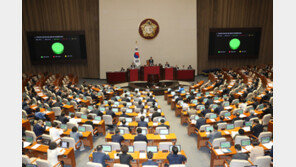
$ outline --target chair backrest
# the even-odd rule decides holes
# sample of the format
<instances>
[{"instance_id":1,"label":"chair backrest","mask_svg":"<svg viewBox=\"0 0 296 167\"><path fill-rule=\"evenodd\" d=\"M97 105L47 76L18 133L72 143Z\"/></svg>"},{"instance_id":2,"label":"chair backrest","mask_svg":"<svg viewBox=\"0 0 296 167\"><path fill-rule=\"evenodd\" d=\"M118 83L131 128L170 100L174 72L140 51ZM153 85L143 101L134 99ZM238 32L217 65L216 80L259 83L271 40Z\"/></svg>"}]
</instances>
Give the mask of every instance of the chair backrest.
<instances>
[{"instance_id":1,"label":"chair backrest","mask_svg":"<svg viewBox=\"0 0 296 167\"><path fill-rule=\"evenodd\" d=\"M70 104L73 105L74 109L77 109L77 103L76 102L72 100L71 102L70 100Z\"/></svg>"},{"instance_id":2,"label":"chair backrest","mask_svg":"<svg viewBox=\"0 0 296 167\"><path fill-rule=\"evenodd\" d=\"M147 103L148 106L152 106L153 105L153 101L152 103L151 101Z\"/></svg>"},{"instance_id":3,"label":"chair backrest","mask_svg":"<svg viewBox=\"0 0 296 167\"><path fill-rule=\"evenodd\" d=\"M220 143L226 141L226 138L222 137L218 138L215 138L212 143L212 145L215 149L216 148L220 147Z\"/></svg>"},{"instance_id":4,"label":"chair backrest","mask_svg":"<svg viewBox=\"0 0 296 167\"><path fill-rule=\"evenodd\" d=\"M240 144L241 146L241 141L244 140L251 139L247 136L236 136L235 139L235 144Z\"/></svg>"},{"instance_id":5,"label":"chair backrest","mask_svg":"<svg viewBox=\"0 0 296 167\"><path fill-rule=\"evenodd\" d=\"M22 110L22 117L23 119L27 119L27 114L25 110Z\"/></svg>"},{"instance_id":6,"label":"chair backrest","mask_svg":"<svg viewBox=\"0 0 296 167\"><path fill-rule=\"evenodd\" d=\"M272 132L266 131L268 132L261 132L258 137L258 139L261 143L262 137L268 137L272 138Z\"/></svg>"},{"instance_id":7,"label":"chair backrest","mask_svg":"<svg viewBox=\"0 0 296 167\"><path fill-rule=\"evenodd\" d=\"M116 163L112 166L115 167L129 167L129 165Z\"/></svg>"},{"instance_id":8,"label":"chair backrest","mask_svg":"<svg viewBox=\"0 0 296 167\"><path fill-rule=\"evenodd\" d=\"M86 131L90 131L93 135L93 129L92 125L86 124L81 125L86 128Z\"/></svg>"},{"instance_id":9,"label":"chair backrest","mask_svg":"<svg viewBox=\"0 0 296 167\"><path fill-rule=\"evenodd\" d=\"M141 108L135 108L135 112L138 113L141 111Z\"/></svg>"},{"instance_id":10,"label":"chair backrest","mask_svg":"<svg viewBox=\"0 0 296 167\"><path fill-rule=\"evenodd\" d=\"M66 104L68 103L68 100L64 98L62 101L65 105Z\"/></svg>"},{"instance_id":11,"label":"chair backrest","mask_svg":"<svg viewBox=\"0 0 296 167\"><path fill-rule=\"evenodd\" d=\"M83 113L81 112L75 112L75 116L80 118Z\"/></svg>"},{"instance_id":12,"label":"chair backrest","mask_svg":"<svg viewBox=\"0 0 296 167\"><path fill-rule=\"evenodd\" d=\"M233 159L232 161L231 159L230 165L229 163L230 167L237 167L250 166L251 165L249 161L245 160L241 160Z\"/></svg>"},{"instance_id":13,"label":"chair backrest","mask_svg":"<svg viewBox=\"0 0 296 167\"><path fill-rule=\"evenodd\" d=\"M38 159L36 161L37 166L40 167L52 167L52 166L48 160Z\"/></svg>"},{"instance_id":14,"label":"chair backrest","mask_svg":"<svg viewBox=\"0 0 296 167\"><path fill-rule=\"evenodd\" d=\"M42 141L43 139L53 141L52 136L51 136L47 134L42 134Z\"/></svg>"},{"instance_id":15,"label":"chair backrest","mask_svg":"<svg viewBox=\"0 0 296 167\"><path fill-rule=\"evenodd\" d=\"M55 120L52 122L56 122L58 125L59 127L62 123L62 122L58 120Z\"/></svg>"},{"instance_id":16,"label":"chair backrest","mask_svg":"<svg viewBox=\"0 0 296 167\"><path fill-rule=\"evenodd\" d=\"M238 112L242 110L243 109L238 108L238 109L233 110L232 114L234 115Z\"/></svg>"},{"instance_id":17,"label":"chair backrest","mask_svg":"<svg viewBox=\"0 0 296 167\"><path fill-rule=\"evenodd\" d=\"M217 126L218 126L218 130L225 129L226 129L227 125L227 123L223 122L222 123L218 123Z\"/></svg>"},{"instance_id":18,"label":"chair backrest","mask_svg":"<svg viewBox=\"0 0 296 167\"><path fill-rule=\"evenodd\" d=\"M74 126L78 126L76 124L71 122L67 122L66 124L68 129L72 129Z\"/></svg>"},{"instance_id":19,"label":"chair backrest","mask_svg":"<svg viewBox=\"0 0 296 167\"><path fill-rule=\"evenodd\" d=\"M238 120L234 121L234 127L243 127L244 121L245 120Z\"/></svg>"},{"instance_id":20,"label":"chair backrest","mask_svg":"<svg viewBox=\"0 0 296 167\"><path fill-rule=\"evenodd\" d=\"M128 135L129 131L129 128L127 127L118 127L119 130L123 129L125 134L127 133Z\"/></svg>"},{"instance_id":21,"label":"chair backrest","mask_svg":"<svg viewBox=\"0 0 296 167\"><path fill-rule=\"evenodd\" d=\"M224 110L220 112L219 116L222 116L223 115L224 117L225 113L229 112Z\"/></svg>"},{"instance_id":22,"label":"chair backrest","mask_svg":"<svg viewBox=\"0 0 296 167\"><path fill-rule=\"evenodd\" d=\"M90 96L86 96L86 99L90 101L91 104L92 102L92 98Z\"/></svg>"},{"instance_id":23,"label":"chair backrest","mask_svg":"<svg viewBox=\"0 0 296 167\"><path fill-rule=\"evenodd\" d=\"M206 119L209 119L211 115L215 114L213 113L207 113L205 116Z\"/></svg>"},{"instance_id":24,"label":"chair backrest","mask_svg":"<svg viewBox=\"0 0 296 167\"><path fill-rule=\"evenodd\" d=\"M26 165L29 164L31 164L31 162L30 158L26 155L22 155L22 163Z\"/></svg>"},{"instance_id":25,"label":"chair backrest","mask_svg":"<svg viewBox=\"0 0 296 167\"><path fill-rule=\"evenodd\" d=\"M112 151L120 150L121 148L119 143L117 142L108 142L107 144L111 145L112 149Z\"/></svg>"},{"instance_id":26,"label":"chair backrest","mask_svg":"<svg viewBox=\"0 0 296 167\"><path fill-rule=\"evenodd\" d=\"M34 132L32 131L30 131L26 130L25 133L26 136L33 137L33 142L36 142L36 136Z\"/></svg>"},{"instance_id":27,"label":"chair backrest","mask_svg":"<svg viewBox=\"0 0 296 167\"><path fill-rule=\"evenodd\" d=\"M136 130L136 132L138 128L141 128L143 130L141 131L146 130L147 134L148 132L148 128L146 127L137 127Z\"/></svg>"},{"instance_id":28,"label":"chair backrest","mask_svg":"<svg viewBox=\"0 0 296 167\"><path fill-rule=\"evenodd\" d=\"M258 156L260 157L255 157L255 161L252 163L255 165L257 165L257 167L270 167L271 159L271 157L269 156Z\"/></svg>"},{"instance_id":29,"label":"chair backrest","mask_svg":"<svg viewBox=\"0 0 296 167\"><path fill-rule=\"evenodd\" d=\"M258 120L260 119L257 117L253 117L255 118L251 118L250 121L252 121L252 122L257 119Z\"/></svg>"},{"instance_id":30,"label":"chair backrest","mask_svg":"<svg viewBox=\"0 0 296 167\"><path fill-rule=\"evenodd\" d=\"M156 165L144 165L141 167L159 167Z\"/></svg>"},{"instance_id":31,"label":"chair backrest","mask_svg":"<svg viewBox=\"0 0 296 167\"><path fill-rule=\"evenodd\" d=\"M133 145L134 145L134 151L146 151L147 143L144 141L135 141Z\"/></svg>"},{"instance_id":32,"label":"chair backrest","mask_svg":"<svg viewBox=\"0 0 296 167\"><path fill-rule=\"evenodd\" d=\"M87 167L103 167L102 164L98 163L91 162L87 162Z\"/></svg>"},{"instance_id":33,"label":"chair backrest","mask_svg":"<svg viewBox=\"0 0 296 167\"><path fill-rule=\"evenodd\" d=\"M160 142L159 145L159 151L168 150L169 152L169 148L171 144L172 145L174 144L171 142Z\"/></svg>"},{"instance_id":34,"label":"chair backrest","mask_svg":"<svg viewBox=\"0 0 296 167\"><path fill-rule=\"evenodd\" d=\"M69 142L69 147L75 148L73 149L76 150L75 145L76 144L74 138L68 137L62 137L61 140L64 141Z\"/></svg>"},{"instance_id":35,"label":"chair backrest","mask_svg":"<svg viewBox=\"0 0 296 167\"><path fill-rule=\"evenodd\" d=\"M93 113L89 113L88 116L89 114L92 118L93 120L97 115Z\"/></svg>"},{"instance_id":36,"label":"chair backrest","mask_svg":"<svg viewBox=\"0 0 296 167\"><path fill-rule=\"evenodd\" d=\"M200 126L200 129L198 130L203 131L201 130L205 131L206 129L206 127L212 126L207 124L205 125Z\"/></svg>"},{"instance_id":37,"label":"chair backrest","mask_svg":"<svg viewBox=\"0 0 296 167\"><path fill-rule=\"evenodd\" d=\"M271 114L267 114L263 116L262 120L262 124L263 126L267 126L268 125L271 118Z\"/></svg>"},{"instance_id":38,"label":"chair backrest","mask_svg":"<svg viewBox=\"0 0 296 167\"><path fill-rule=\"evenodd\" d=\"M156 133L160 134L159 133L161 132L159 131L164 129L165 130L168 128L164 127L156 127L156 131L155 129Z\"/></svg>"},{"instance_id":39,"label":"chair backrest","mask_svg":"<svg viewBox=\"0 0 296 167\"><path fill-rule=\"evenodd\" d=\"M239 103L239 99L236 99L232 101L232 105L233 104Z\"/></svg>"},{"instance_id":40,"label":"chair backrest","mask_svg":"<svg viewBox=\"0 0 296 167\"><path fill-rule=\"evenodd\" d=\"M104 120L106 125L113 125L112 118L112 116L110 115L103 115L103 120Z\"/></svg>"},{"instance_id":41,"label":"chair backrest","mask_svg":"<svg viewBox=\"0 0 296 167\"><path fill-rule=\"evenodd\" d=\"M55 116L60 116L62 111L61 112L61 108L59 107L53 107L52 109L55 114Z\"/></svg>"}]
</instances>

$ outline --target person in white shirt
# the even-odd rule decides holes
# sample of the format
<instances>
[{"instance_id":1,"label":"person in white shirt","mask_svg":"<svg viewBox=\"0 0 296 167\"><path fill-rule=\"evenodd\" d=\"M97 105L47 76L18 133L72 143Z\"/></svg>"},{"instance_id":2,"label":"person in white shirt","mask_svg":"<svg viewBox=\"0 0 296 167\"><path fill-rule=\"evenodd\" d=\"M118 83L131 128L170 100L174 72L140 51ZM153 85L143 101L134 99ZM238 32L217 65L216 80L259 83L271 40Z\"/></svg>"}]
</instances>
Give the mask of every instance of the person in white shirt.
<instances>
[{"instance_id":1,"label":"person in white shirt","mask_svg":"<svg viewBox=\"0 0 296 167\"><path fill-rule=\"evenodd\" d=\"M55 166L58 162L59 164L58 157L59 155L63 155L65 153L65 149L64 149L61 151L60 152L57 148L57 143L53 141L52 141L49 146L49 149L47 151L47 159L50 163L52 167Z\"/></svg>"},{"instance_id":2,"label":"person in white shirt","mask_svg":"<svg viewBox=\"0 0 296 167\"><path fill-rule=\"evenodd\" d=\"M69 123L70 122L74 124L78 127L78 123L76 119L75 118L74 114L73 113L70 117L72 118L69 119Z\"/></svg>"},{"instance_id":3,"label":"person in white shirt","mask_svg":"<svg viewBox=\"0 0 296 167\"><path fill-rule=\"evenodd\" d=\"M249 155L250 155L249 160L252 162L254 162L256 157L263 156L264 156L264 151L263 147L261 147L259 146L259 142L258 140L254 140L252 144L253 144L254 147L251 149Z\"/></svg>"},{"instance_id":4,"label":"person in white shirt","mask_svg":"<svg viewBox=\"0 0 296 167\"><path fill-rule=\"evenodd\" d=\"M55 122L53 122L52 127L51 129L50 127L49 134L52 138L53 140L54 141L59 144L61 140L60 138L62 138L59 136L63 134L63 130L62 129L58 129L57 126L58 124Z\"/></svg>"}]
</instances>

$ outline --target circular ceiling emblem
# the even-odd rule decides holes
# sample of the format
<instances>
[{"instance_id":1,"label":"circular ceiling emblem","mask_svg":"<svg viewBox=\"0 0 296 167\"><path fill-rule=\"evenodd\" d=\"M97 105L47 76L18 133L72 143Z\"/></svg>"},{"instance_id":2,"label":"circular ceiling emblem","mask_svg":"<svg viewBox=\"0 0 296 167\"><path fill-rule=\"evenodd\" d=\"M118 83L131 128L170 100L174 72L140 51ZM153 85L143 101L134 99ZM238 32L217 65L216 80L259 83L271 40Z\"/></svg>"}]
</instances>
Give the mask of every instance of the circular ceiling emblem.
<instances>
[{"instance_id":1,"label":"circular ceiling emblem","mask_svg":"<svg viewBox=\"0 0 296 167\"><path fill-rule=\"evenodd\" d=\"M156 37L158 35L159 31L159 26L157 22L155 20L151 19L146 19L142 21L139 27L139 32L142 37L146 39L152 39Z\"/></svg>"}]
</instances>

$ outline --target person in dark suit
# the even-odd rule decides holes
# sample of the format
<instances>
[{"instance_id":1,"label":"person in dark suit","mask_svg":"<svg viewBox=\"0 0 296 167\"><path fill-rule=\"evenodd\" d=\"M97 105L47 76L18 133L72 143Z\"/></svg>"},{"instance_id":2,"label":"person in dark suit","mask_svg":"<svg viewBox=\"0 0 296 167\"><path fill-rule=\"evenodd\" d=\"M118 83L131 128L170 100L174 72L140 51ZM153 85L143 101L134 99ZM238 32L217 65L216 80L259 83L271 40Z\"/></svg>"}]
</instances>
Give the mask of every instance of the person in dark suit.
<instances>
[{"instance_id":1,"label":"person in dark suit","mask_svg":"<svg viewBox=\"0 0 296 167\"><path fill-rule=\"evenodd\" d=\"M161 113L157 111L158 109L156 106L154 109L154 112L151 117L152 122L154 118L157 117L161 116Z\"/></svg>"},{"instance_id":2,"label":"person in dark suit","mask_svg":"<svg viewBox=\"0 0 296 167\"><path fill-rule=\"evenodd\" d=\"M144 142L148 143L147 137L144 135L140 133L142 133L142 129L140 128L137 129L137 134L139 135L135 136L134 141L146 141Z\"/></svg>"},{"instance_id":3,"label":"person in dark suit","mask_svg":"<svg viewBox=\"0 0 296 167\"><path fill-rule=\"evenodd\" d=\"M152 94L149 99L148 98L147 102L156 102L155 99L154 100Z\"/></svg>"},{"instance_id":4,"label":"person in dark suit","mask_svg":"<svg viewBox=\"0 0 296 167\"><path fill-rule=\"evenodd\" d=\"M187 161L187 159L184 155L180 154L178 154L178 148L175 146L173 146L172 149L172 153L171 153L167 156L167 160L168 160L170 165L175 164L181 164L186 161Z\"/></svg>"},{"instance_id":5,"label":"person in dark suit","mask_svg":"<svg viewBox=\"0 0 296 167\"><path fill-rule=\"evenodd\" d=\"M121 146L121 143L124 139L124 137L119 134L120 132L121 131L117 128L115 129L115 133L111 138L112 142L116 142L120 144Z\"/></svg>"},{"instance_id":6,"label":"person in dark suit","mask_svg":"<svg viewBox=\"0 0 296 167\"><path fill-rule=\"evenodd\" d=\"M87 115L87 119L89 119L83 124L87 124L92 126L93 128L94 130L95 128L93 122L90 120L92 120L92 116L91 115Z\"/></svg>"},{"instance_id":7,"label":"person in dark suit","mask_svg":"<svg viewBox=\"0 0 296 167\"><path fill-rule=\"evenodd\" d=\"M247 153L244 153L240 150L242 150L241 145L237 144L236 143L235 148L237 153L233 155L232 154L232 159L244 160L248 160L249 157Z\"/></svg>"},{"instance_id":8,"label":"person in dark suit","mask_svg":"<svg viewBox=\"0 0 296 167\"><path fill-rule=\"evenodd\" d=\"M206 120L200 112L199 115L198 113L199 118L200 119L196 120L196 125L194 126L198 129L203 125L207 124L206 123Z\"/></svg>"},{"instance_id":9,"label":"person in dark suit","mask_svg":"<svg viewBox=\"0 0 296 167\"><path fill-rule=\"evenodd\" d=\"M226 116L222 115L221 114L220 119L217 123L218 124L219 123L223 123L225 118L225 117Z\"/></svg>"},{"instance_id":10,"label":"person in dark suit","mask_svg":"<svg viewBox=\"0 0 296 167\"><path fill-rule=\"evenodd\" d=\"M204 105L203 102L203 98L199 98L198 101L197 106L200 105Z\"/></svg>"},{"instance_id":11,"label":"person in dark suit","mask_svg":"<svg viewBox=\"0 0 296 167\"><path fill-rule=\"evenodd\" d=\"M202 111L201 112L204 116L208 113L211 113L211 109L210 109L208 104L206 104L205 107L206 108Z\"/></svg>"},{"instance_id":12,"label":"person in dark suit","mask_svg":"<svg viewBox=\"0 0 296 167\"><path fill-rule=\"evenodd\" d=\"M121 123L122 124L117 127L127 127L131 133L131 129L126 123L126 119L122 119Z\"/></svg>"},{"instance_id":13,"label":"person in dark suit","mask_svg":"<svg viewBox=\"0 0 296 167\"><path fill-rule=\"evenodd\" d=\"M122 98L122 101L130 102L130 98L129 100L127 93L126 95L125 93L124 98ZM124 104L126 104L125 102Z\"/></svg>"},{"instance_id":14,"label":"person in dark suit","mask_svg":"<svg viewBox=\"0 0 296 167\"><path fill-rule=\"evenodd\" d=\"M175 100L176 103L179 103L177 102L184 99L180 96L178 96Z\"/></svg>"},{"instance_id":15,"label":"person in dark suit","mask_svg":"<svg viewBox=\"0 0 296 167\"><path fill-rule=\"evenodd\" d=\"M138 127L144 127L148 128L148 123L144 121L145 119L145 117L143 116L140 117L140 122L138 122Z\"/></svg>"},{"instance_id":16,"label":"person in dark suit","mask_svg":"<svg viewBox=\"0 0 296 167\"><path fill-rule=\"evenodd\" d=\"M208 135L209 141L209 143L213 143L213 141L214 139L222 137L222 135L220 131L218 131L218 125L216 124L214 125L213 126L213 130L215 130Z\"/></svg>"},{"instance_id":17,"label":"person in dark suit","mask_svg":"<svg viewBox=\"0 0 296 167\"><path fill-rule=\"evenodd\" d=\"M150 150L147 154L148 161L147 159L147 161L142 163L142 166L147 165L153 165L151 166L155 165L153 166L158 166L158 163L157 163L152 160L153 156L153 154Z\"/></svg>"},{"instance_id":18,"label":"person in dark suit","mask_svg":"<svg viewBox=\"0 0 296 167\"><path fill-rule=\"evenodd\" d=\"M149 62L149 66L152 66L154 63L154 59L153 61L152 57L150 57Z\"/></svg>"},{"instance_id":19,"label":"person in dark suit","mask_svg":"<svg viewBox=\"0 0 296 167\"><path fill-rule=\"evenodd\" d=\"M143 106L142 101L139 101L137 106L135 107L138 108L144 109L144 104Z\"/></svg>"},{"instance_id":20,"label":"person in dark suit","mask_svg":"<svg viewBox=\"0 0 296 167\"><path fill-rule=\"evenodd\" d=\"M256 117L255 115L255 111L253 110L250 111L250 116L249 116L245 118L245 122L247 121L251 121L249 120Z\"/></svg>"},{"instance_id":21,"label":"person in dark suit","mask_svg":"<svg viewBox=\"0 0 296 167\"><path fill-rule=\"evenodd\" d=\"M263 115L269 114L273 115L273 109L269 103L267 103L265 104L265 108L263 111L262 109Z\"/></svg>"},{"instance_id":22,"label":"person in dark suit","mask_svg":"<svg viewBox=\"0 0 296 167\"><path fill-rule=\"evenodd\" d=\"M95 105L94 108L90 113L96 114L98 116L103 116L103 114L99 109L98 105Z\"/></svg>"},{"instance_id":23,"label":"person in dark suit","mask_svg":"<svg viewBox=\"0 0 296 167\"><path fill-rule=\"evenodd\" d=\"M165 121L166 120L162 119L160 121L161 124L156 127L167 127L165 128L169 129L169 126L167 125L165 125Z\"/></svg>"},{"instance_id":24,"label":"person in dark suit","mask_svg":"<svg viewBox=\"0 0 296 167\"><path fill-rule=\"evenodd\" d=\"M232 123L233 123L238 120L241 120L240 116L239 118L240 114L240 113L237 112L235 115L237 117L233 118Z\"/></svg>"},{"instance_id":25,"label":"person in dark suit","mask_svg":"<svg viewBox=\"0 0 296 167\"><path fill-rule=\"evenodd\" d=\"M115 117L115 113L112 111L112 107L110 105L106 113L106 115L111 115L113 119Z\"/></svg>"},{"instance_id":26,"label":"person in dark suit","mask_svg":"<svg viewBox=\"0 0 296 167\"><path fill-rule=\"evenodd\" d=\"M37 136L42 136L40 135L44 134L46 127L47 126L43 125L43 121L42 120L38 120L36 124L34 125L33 130L36 136L37 137L39 137L36 139L40 139L42 138Z\"/></svg>"},{"instance_id":27,"label":"person in dark suit","mask_svg":"<svg viewBox=\"0 0 296 167\"><path fill-rule=\"evenodd\" d=\"M261 132L263 132L263 126L260 124L258 119L255 119L253 122L253 126L251 127L251 131L254 136L258 137Z\"/></svg>"},{"instance_id":28,"label":"person in dark suit","mask_svg":"<svg viewBox=\"0 0 296 167\"><path fill-rule=\"evenodd\" d=\"M195 99L195 96L193 92L190 92L190 96L185 100L188 101L190 104L191 100Z\"/></svg>"},{"instance_id":29,"label":"person in dark suit","mask_svg":"<svg viewBox=\"0 0 296 167\"><path fill-rule=\"evenodd\" d=\"M122 115L121 113L120 117L128 117L126 118L130 117L130 116L126 114L126 109L124 107L122 110Z\"/></svg>"},{"instance_id":30,"label":"person in dark suit","mask_svg":"<svg viewBox=\"0 0 296 167\"><path fill-rule=\"evenodd\" d=\"M120 160L120 164L125 164L130 166L131 167L130 162L132 159L133 161L133 157L129 154L127 154L128 150L128 146L124 145L121 147L121 152L123 153L118 155Z\"/></svg>"},{"instance_id":31,"label":"person in dark suit","mask_svg":"<svg viewBox=\"0 0 296 167\"><path fill-rule=\"evenodd\" d=\"M64 112L62 112L61 115L58 120L61 121L62 124L67 124L65 123L69 122L69 119L66 117Z\"/></svg>"},{"instance_id":32,"label":"person in dark suit","mask_svg":"<svg viewBox=\"0 0 296 167\"><path fill-rule=\"evenodd\" d=\"M224 108L220 103L217 108L216 106L215 110L214 108L214 113L217 113L215 114L220 115L220 112L224 110Z\"/></svg>"},{"instance_id":33,"label":"person in dark suit","mask_svg":"<svg viewBox=\"0 0 296 167\"><path fill-rule=\"evenodd\" d=\"M107 166L105 162L106 160L110 160L110 159L109 155L102 152L102 145L98 145L92 155L93 155L93 162L102 164L103 167L107 167Z\"/></svg>"}]
</instances>

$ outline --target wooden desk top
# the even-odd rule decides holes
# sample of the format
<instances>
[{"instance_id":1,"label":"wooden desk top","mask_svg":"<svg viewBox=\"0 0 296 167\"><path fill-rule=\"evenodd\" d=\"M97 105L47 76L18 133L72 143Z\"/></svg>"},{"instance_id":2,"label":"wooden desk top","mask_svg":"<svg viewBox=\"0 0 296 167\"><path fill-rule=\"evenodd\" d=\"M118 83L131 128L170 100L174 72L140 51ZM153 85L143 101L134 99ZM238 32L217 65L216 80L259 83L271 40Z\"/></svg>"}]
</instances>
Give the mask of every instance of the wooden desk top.
<instances>
[{"instance_id":1,"label":"wooden desk top","mask_svg":"<svg viewBox=\"0 0 296 167\"><path fill-rule=\"evenodd\" d=\"M39 143L35 142L30 146L25 147L25 149L37 151L45 153L47 153L47 151L49 148L49 146L41 144L40 145L40 146L35 149L31 147L33 147L37 144ZM71 147L69 148L63 148L65 151L63 155L68 155L73 148Z\"/></svg>"},{"instance_id":2,"label":"wooden desk top","mask_svg":"<svg viewBox=\"0 0 296 167\"><path fill-rule=\"evenodd\" d=\"M162 135L148 134L146 136L148 140L162 140L160 136ZM169 135L165 135L166 139L163 140L175 140L177 139L175 133L170 133ZM123 136L125 140L134 140L134 137L137 135L129 134L124 134ZM111 138L113 134L108 133L105 138L105 139L110 140L111 140Z\"/></svg>"},{"instance_id":3,"label":"wooden desk top","mask_svg":"<svg viewBox=\"0 0 296 167\"><path fill-rule=\"evenodd\" d=\"M86 138L91 135L92 135L92 132L88 131L84 132L82 132L83 137ZM70 132L73 131L71 129L67 129L67 131L64 131L63 129L63 134L62 135L66 136L70 136ZM46 133L49 133L49 130L53 127L50 127L44 131L48 132Z\"/></svg>"},{"instance_id":4,"label":"wooden desk top","mask_svg":"<svg viewBox=\"0 0 296 167\"><path fill-rule=\"evenodd\" d=\"M158 121L157 125L153 125L155 124L151 121L149 122L148 123L148 127L156 127L162 123L160 123ZM131 122L127 125L130 126L137 127L138 126L138 122L134 121L132 122ZM165 124L166 125L170 126L170 125L168 121L166 121ZM121 122L119 122L118 121L117 126L120 126Z\"/></svg>"}]
</instances>

